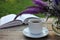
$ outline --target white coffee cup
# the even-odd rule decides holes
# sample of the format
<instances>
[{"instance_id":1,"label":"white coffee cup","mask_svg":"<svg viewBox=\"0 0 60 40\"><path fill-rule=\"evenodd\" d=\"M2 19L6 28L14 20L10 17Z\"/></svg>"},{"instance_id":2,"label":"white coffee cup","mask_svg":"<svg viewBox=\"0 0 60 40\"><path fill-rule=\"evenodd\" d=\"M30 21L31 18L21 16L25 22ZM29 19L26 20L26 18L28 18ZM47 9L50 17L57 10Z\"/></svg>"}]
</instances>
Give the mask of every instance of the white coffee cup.
<instances>
[{"instance_id":1,"label":"white coffee cup","mask_svg":"<svg viewBox=\"0 0 60 40\"><path fill-rule=\"evenodd\" d=\"M31 19L28 21L29 23L28 27L29 26L30 33L33 34L39 35L42 31L43 24L41 20L39 19Z\"/></svg>"}]
</instances>

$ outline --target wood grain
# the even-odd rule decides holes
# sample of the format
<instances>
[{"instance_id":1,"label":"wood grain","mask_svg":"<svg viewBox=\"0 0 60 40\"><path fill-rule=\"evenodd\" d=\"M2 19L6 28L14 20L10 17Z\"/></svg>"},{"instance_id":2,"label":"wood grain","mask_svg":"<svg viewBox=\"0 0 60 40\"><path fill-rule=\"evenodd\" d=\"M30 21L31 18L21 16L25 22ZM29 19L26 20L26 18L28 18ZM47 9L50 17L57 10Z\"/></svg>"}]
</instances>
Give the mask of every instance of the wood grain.
<instances>
[{"instance_id":1,"label":"wood grain","mask_svg":"<svg viewBox=\"0 0 60 40\"><path fill-rule=\"evenodd\" d=\"M53 31L49 31L49 32L48 36L47 36L43 38L39 38L35 39L26 37L23 35L22 31L8 31L10 32L4 31L6 32L0 32L0 40L60 40L60 37L55 35Z\"/></svg>"}]
</instances>

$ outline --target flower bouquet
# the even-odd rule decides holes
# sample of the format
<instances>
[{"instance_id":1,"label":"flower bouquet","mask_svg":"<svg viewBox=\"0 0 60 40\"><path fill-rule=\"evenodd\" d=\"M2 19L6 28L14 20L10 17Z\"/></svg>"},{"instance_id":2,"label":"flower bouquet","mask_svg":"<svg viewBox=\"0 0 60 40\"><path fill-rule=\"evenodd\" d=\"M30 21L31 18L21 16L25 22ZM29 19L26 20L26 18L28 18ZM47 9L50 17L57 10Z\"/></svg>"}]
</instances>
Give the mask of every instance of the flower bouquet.
<instances>
[{"instance_id":1,"label":"flower bouquet","mask_svg":"<svg viewBox=\"0 0 60 40\"><path fill-rule=\"evenodd\" d=\"M52 3L53 1L53 6L52 4L53 9L49 11L52 11L51 15L56 17L54 18L58 18L56 20L55 19L52 25L52 28L55 33L60 36L60 0L53 0Z\"/></svg>"},{"instance_id":2,"label":"flower bouquet","mask_svg":"<svg viewBox=\"0 0 60 40\"><path fill-rule=\"evenodd\" d=\"M15 21L17 17L23 14L37 14L41 13L42 14L46 14L47 16L47 20L50 16L54 16L59 20L57 20L52 24L52 28L55 33L60 35L60 0L52 0L52 4L51 4L52 9L48 7L51 5L48 5L49 4L45 1L41 0L32 0L35 5L34 6L30 6L28 7L17 15L14 19ZM55 26L55 27L54 28L54 26Z\"/></svg>"}]
</instances>

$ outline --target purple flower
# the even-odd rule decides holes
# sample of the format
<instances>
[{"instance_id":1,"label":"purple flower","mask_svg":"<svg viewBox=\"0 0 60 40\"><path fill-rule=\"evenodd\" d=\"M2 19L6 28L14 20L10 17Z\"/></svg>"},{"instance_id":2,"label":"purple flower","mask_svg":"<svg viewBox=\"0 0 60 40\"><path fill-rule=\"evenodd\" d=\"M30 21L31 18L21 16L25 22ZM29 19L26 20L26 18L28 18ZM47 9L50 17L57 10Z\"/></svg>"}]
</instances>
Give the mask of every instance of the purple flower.
<instances>
[{"instance_id":1,"label":"purple flower","mask_svg":"<svg viewBox=\"0 0 60 40\"><path fill-rule=\"evenodd\" d=\"M22 12L24 15L25 13L36 14L40 12L44 11L41 7L37 6L31 6L27 8L25 8L27 9Z\"/></svg>"},{"instance_id":2,"label":"purple flower","mask_svg":"<svg viewBox=\"0 0 60 40\"><path fill-rule=\"evenodd\" d=\"M47 3L42 1L43 0L33 0L33 3L39 6L43 6L41 7L47 6Z\"/></svg>"},{"instance_id":3,"label":"purple flower","mask_svg":"<svg viewBox=\"0 0 60 40\"><path fill-rule=\"evenodd\" d=\"M14 20L19 16L23 14L37 14L41 12L42 12L46 11L42 8L38 6L29 6L31 7L27 7L26 10L22 11L21 13L16 16Z\"/></svg>"},{"instance_id":4,"label":"purple flower","mask_svg":"<svg viewBox=\"0 0 60 40\"><path fill-rule=\"evenodd\" d=\"M48 5L46 3L40 0L33 0L34 3L38 5L39 6L32 6L28 7L23 11L14 18L14 20L19 16L23 14L37 14L41 12L46 12L46 8L44 8Z\"/></svg>"},{"instance_id":5,"label":"purple flower","mask_svg":"<svg viewBox=\"0 0 60 40\"><path fill-rule=\"evenodd\" d=\"M60 0L53 0L53 2L57 5L59 5L60 1Z\"/></svg>"}]
</instances>

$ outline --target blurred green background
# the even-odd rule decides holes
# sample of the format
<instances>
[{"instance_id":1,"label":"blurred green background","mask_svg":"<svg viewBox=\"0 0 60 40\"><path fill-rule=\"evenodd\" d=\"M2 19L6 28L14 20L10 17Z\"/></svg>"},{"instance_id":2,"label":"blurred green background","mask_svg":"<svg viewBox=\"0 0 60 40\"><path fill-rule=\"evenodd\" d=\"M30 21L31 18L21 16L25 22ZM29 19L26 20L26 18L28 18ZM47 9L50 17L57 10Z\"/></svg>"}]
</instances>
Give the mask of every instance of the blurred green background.
<instances>
[{"instance_id":1,"label":"blurred green background","mask_svg":"<svg viewBox=\"0 0 60 40\"><path fill-rule=\"evenodd\" d=\"M10 14L17 14L24 10L26 7L34 5L32 1L33 0L0 0L0 17ZM36 14L38 15L36 16L42 16L43 18L43 15Z\"/></svg>"}]
</instances>

